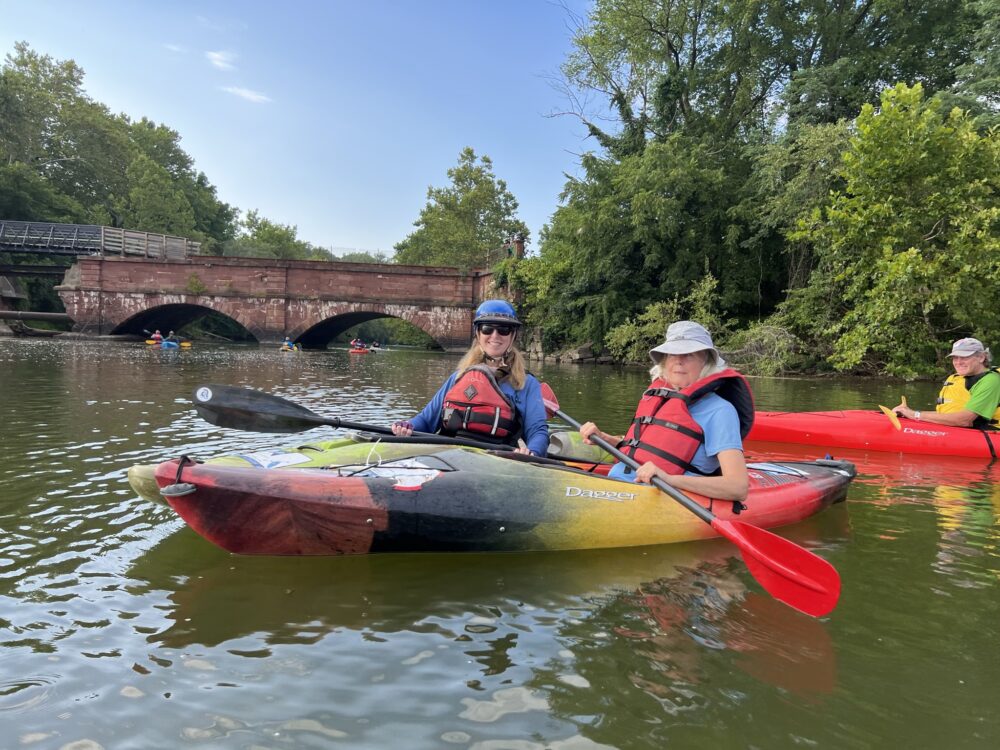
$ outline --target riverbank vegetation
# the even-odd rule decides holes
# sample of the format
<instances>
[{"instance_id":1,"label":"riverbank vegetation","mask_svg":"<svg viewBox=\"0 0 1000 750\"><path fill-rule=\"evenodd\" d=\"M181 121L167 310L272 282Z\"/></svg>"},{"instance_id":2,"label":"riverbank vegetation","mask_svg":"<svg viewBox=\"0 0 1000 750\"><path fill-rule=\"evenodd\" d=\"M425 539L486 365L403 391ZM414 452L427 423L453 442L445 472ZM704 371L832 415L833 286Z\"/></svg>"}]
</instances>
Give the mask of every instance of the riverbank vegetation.
<instances>
[{"instance_id":1,"label":"riverbank vegetation","mask_svg":"<svg viewBox=\"0 0 1000 750\"><path fill-rule=\"evenodd\" d=\"M560 205L524 259L503 251L513 235L531 243L528 228L517 217L518 203L487 157L466 147L448 173L449 185L428 189L427 202L393 259L357 254L345 260L489 267L552 352L586 343L623 361L642 362L671 319L690 316L708 325L731 360L752 372L833 371L910 377L939 372L951 340L971 334L1000 347L1000 144L1000 0L870 0L830 4L827 0L595 0L585 18L574 19L573 48L564 65L553 108L580 120L592 138L577 175L567 178ZM0 217L133 227L196 238L208 253L283 258L335 259L330 252L297 239L296 229L226 205L181 147L179 134L163 125L112 114L82 91L83 72L71 61L59 63L20 44L0 70ZM371 337L402 335L383 325Z\"/></svg>"},{"instance_id":2,"label":"riverbank vegetation","mask_svg":"<svg viewBox=\"0 0 1000 750\"><path fill-rule=\"evenodd\" d=\"M995 300L1000 292L1000 159L996 127L1000 88L997 45L1000 3L957 0L908 3L749 2L598 0L574 37L574 50L563 69L567 90L606 107L577 113L601 148L582 157L582 174L566 183L561 206L540 238L540 254L504 271L529 304L531 321L543 327L547 351L587 340L608 347L616 356L639 361L673 316L694 316L717 330L723 346L751 369L771 372L805 367L908 376L937 370L951 339L973 334L1000 346ZM599 116L611 113L615 125L607 127Z\"/></svg>"}]
</instances>

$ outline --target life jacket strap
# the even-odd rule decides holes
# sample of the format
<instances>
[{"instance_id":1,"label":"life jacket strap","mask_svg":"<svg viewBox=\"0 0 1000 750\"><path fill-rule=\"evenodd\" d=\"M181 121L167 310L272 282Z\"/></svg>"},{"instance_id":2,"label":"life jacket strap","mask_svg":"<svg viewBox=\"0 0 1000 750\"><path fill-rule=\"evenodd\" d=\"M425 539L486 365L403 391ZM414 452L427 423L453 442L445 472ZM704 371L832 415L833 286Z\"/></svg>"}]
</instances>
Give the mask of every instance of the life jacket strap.
<instances>
[{"instance_id":1,"label":"life jacket strap","mask_svg":"<svg viewBox=\"0 0 1000 750\"><path fill-rule=\"evenodd\" d=\"M652 424L664 427L678 432L692 438L701 440L703 436L701 432L692 429L667 420L658 419L652 416L644 416L632 420L639 428Z\"/></svg>"},{"instance_id":2,"label":"life jacket strap","mask_svg":"<svg viewBox=\"0 0 1000 750\"><path fill-rule=\"evenodd\" d=\"M657 456L679 467L685 471L691 471L701 474L688 462L682 460L673 454L651 445L643 442L637 439L631 439L624 442L624 453L634 459L639 449Z\"/></svg>"}]
</instances>

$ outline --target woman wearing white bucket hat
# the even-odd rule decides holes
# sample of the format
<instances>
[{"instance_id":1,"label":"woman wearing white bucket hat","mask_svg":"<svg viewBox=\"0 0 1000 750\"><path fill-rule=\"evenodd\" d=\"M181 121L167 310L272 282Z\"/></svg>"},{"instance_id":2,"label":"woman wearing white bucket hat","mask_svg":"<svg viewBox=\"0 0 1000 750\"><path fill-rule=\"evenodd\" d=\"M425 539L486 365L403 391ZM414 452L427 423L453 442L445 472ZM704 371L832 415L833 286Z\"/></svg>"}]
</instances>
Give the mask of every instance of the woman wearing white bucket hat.
<instances>
[{"instance_id":1,"label":"woman wearing white bucket hat","mask_svg":"<svg viewBox=\"0 0 1000 750\"><path fill-rule=\"evenodd\" d=\"M947 378L939 394L935 412L925 412L911 409L904 401L892 409L899 415L916 420L951 426L985 428L996 427L1000 422L1000 373L990 366L991 358L990 352L979 339L969 337L957 340L948 355L956 372Z\"/></svg>"},{"instance_id":2,"label":"woman wearing white bucket hat","mask_svg":"<svg viewBox=\"0 0 1000 750\"><path fill-rule=\"evenodd\" d=\"M753 421L753 399L748 383L742 375L727 367L707 330L694 321L679 321L668 326L665 342L650 350L653 382L643 395L629 430L624 437L608 435L590 421L581 426L580 431L586 442L594 434L617 446L641 465L634 474L622 463L615 464L608 476L624 480L648 483L656 475L674 487L719 499L742 501L747 495L748 479L741 441L749 431Z\"/></svg>"}]
</instances>

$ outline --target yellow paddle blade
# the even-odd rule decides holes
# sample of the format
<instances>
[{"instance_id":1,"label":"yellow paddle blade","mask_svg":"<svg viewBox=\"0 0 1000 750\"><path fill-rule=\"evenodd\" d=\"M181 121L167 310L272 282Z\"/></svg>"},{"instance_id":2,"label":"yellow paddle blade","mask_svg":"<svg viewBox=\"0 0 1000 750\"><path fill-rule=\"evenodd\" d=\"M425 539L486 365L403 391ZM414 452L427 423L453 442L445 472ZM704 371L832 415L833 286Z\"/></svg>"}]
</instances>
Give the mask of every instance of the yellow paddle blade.
<instances>
[{"instance_id":1,"label":"yellow paddle blade","mask_svg":"<svg viewBox=\"0 0 1000 750\"><path fill-rule=\"evenodd\" d=\"M191 342L182 342L181 341L180 346L184 348L189 348L192 346Z\"/></svg>"},{"instance_id":2,"label":"yellow paddle blade","mask_svg":"<svg viewBox=\"0 0 1000 750\"><path fill-rule=\"evenodd\" d=\"M907 406L908 406L907 401L905 396L902 396L901 399L901 403L904 407Z\"/></svg>"},{"instance_id":3,"label":"yellow paddle blade","mask_svg":"<svg viewBox=\"0 0 1000 750\"><path fill-rule=\"evenodd\" d=\"M149 345L160 343L155 340L151 339L148 339L144 342Z\"/></svg>"},{"instance_id":4,"label":"yellow paddle blade","mask_svg":"<svg viewBox=\"0 0 1000 750\"><path fill-rule=\"evenodd\" d=\"M879 405L879 409L885 414L895 428L897 430L901 430L901 425L899 421L898 416L891 410L883 405Z\"/></svg>"}]
</instances>

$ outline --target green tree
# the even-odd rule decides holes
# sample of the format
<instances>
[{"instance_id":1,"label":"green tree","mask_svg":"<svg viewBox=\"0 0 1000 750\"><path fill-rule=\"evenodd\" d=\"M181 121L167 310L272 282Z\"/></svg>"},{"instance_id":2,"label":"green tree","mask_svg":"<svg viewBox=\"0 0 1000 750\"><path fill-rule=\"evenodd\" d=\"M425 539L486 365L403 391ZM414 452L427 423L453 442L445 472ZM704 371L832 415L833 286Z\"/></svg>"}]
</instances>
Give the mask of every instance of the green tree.
<instances>
[{"instance_id":1,"label":"green tree","mask_svg":"<svg viewBox=\"0 0 1000 750\"><path fill-rule=\"evenodd\" d=\"M450 185L443 188L428 187L427 203L414 224L417 229L395 246L397 263L424 265L450 265L466 268L484 268L502 257L497 253L511 235L519 234L528 239L528 227L516 217L518 203L503 181L494 175L492 162L488 156L477 157L472 148L464 148L456 166L448 170Z\"/></svg>"},{"instance_id":2,"label":"green tree","mask_svg":"<svg viewBox=\"0 0 1000 750\"><path fill-rule=\"evenodd\" d=\"M123 225L137 230L183 236L191 236L194 231L194 213L183 192L175 185L166 169L144 155L140 155L129 166L126 172L126 178L129 186L127 196L120 209Z\"/></svg>"},{"instance_id":3,"label":"green tree","mask_svg":"<svg viewBox=\"0 0 1000 750\"><path fill-rule=\"evenodd\" d=\"M963 108L976 113L983 125L1000 125L1000 38L1000 0L973 0L971 6L977 17L971 32L973 46L971 58L958 68L959 80L955 97Z\"/></svg>"},{"instance_id":4,"label":"green tree","mask_svg":"<svg viewBox=\"0 0 1000 750\"><path fill-rule=\"evenodd\" d=\"M56 189L88 209L91 221L102 218L111 210L116 197L125 193L125 170L131 159L130 144L123 120L112 116L104 105L92 101L82 90L83 71L71 61L57 61L33 51L25 43L17 43L13 54L8 55L0 75L0 150L9 164L17 162L27 165Z\"/></svg>"},{"instance_id":5,"label":"green tree","mask_svg":"<svg viewBox=\"0 0 1000 750\"><path fill-rule=\"evenodd\" d=\"M960 110L943 111L939 99L925 100L922 87L901 84L883 93L879 109L866 104L855 123L856 130L840 169L845 185L822 210L814 208L791 239L812 243L819 262L808 287L794 293L784 308L792 321L807 337L831 347L831 363L839 369L881 371L908 377L937 368L950 340L968 334L996 341L1000 335L1000 311L995 304L1000 288L1000 146L997 130L979 135L970 117Z\"/></svg>"},{"instance_id":6,"label":"green tree","mask_svg":"<svg viewBox=\"0 0 1000 750\"><path fill-rule=\"evenodd\" d=\"M792 241L788 239L803 214L826 204L831 191L844 188L843 178L838 170L842 154L848 149L850 134L849 122L843 121L835 124L801 125L788 132L778 141L748 150L752 162L751 175L741 201L729 212L732 219L740 218L749 231L739 242L746 253L760 261L761 265L771 264L771 283L766 295L770 300L779 298L784 288L801 288L807 284L815 263L811 244L802 240ZM778 268L782 255L784 259L783 268Z\"/></svg>"},{"instance_id":7,"label":"green tree","mask_svg":"<svg viewBox=\"0 0 1000 750\"><path fill-rule=\"evenodd\" d=\"M82 89L84 73L73 61L57 61L33 51L23 41L7 56L0 72L0 162L11 170L3 181L7 187L0 202L16 211L5 216L27 219L58 221L70 220L184 234L200 241L208 249L235 236L236 211L218 200L214 188L203 174L194 172L192 160L179 146L180 136L174 131L145 119L133 124L125 115L112 115L104 105L89 98ZM28 192L12 196L15 185Z\"/></svg>"},{"instance_id":8,"label":"green tree","mask_svg":"<svg viewBox=\"0 0 1000 750\"><path fill-rule=\"evenodd\" d=\"M76 223L86 220L86 211L79 203L59 192L47 181L25 164L21 163L0 165L0 217L29 221L49 221L67 223Z\"/></svg>"},{"instance_id":9,"label":"green tree","mask_svg":"<svg viewBox=\"0 0 1000 750\"><path fill-rule=\"evenodd\" d=\"M383 264L387 263L391 260L385 254L380 252L372 253L365 251L354 251L345 253L335 257L334 259L343 262Z\"/></svg>"},{"instance_id":10,"label":"green tree","mask_svg":"<svg viewBox=\"0 0 1000 750\"><path fill-rule=\"evenodd\" d=\"M224 256L261 257L294 260L334 260L333 255L326 249L314 246L307 242L298 238L296 226L277 223L264 217L256 210L250 210L240 224L240 233L236 238L227 242L224 248Z\"/></svg>"},{"instance_id":11,"label":"green tree","mask_svg":"<svg viewBox=\"0 0 1000 750\"><path fill-rule=\"evenodd\" d=\"M180 134L164 125L143 118L138 122L129 123L129 134L134 147L165 170L174 184L182 191L193 212L195 237L203 242L203 253L213 254L219 245L235 238L237 229L238 212L232 207L218 199L216 189L203 173L195 171L192 158L180 147Z\"/></svg>"},{"instance_id":12,"label":"green tree","mask_svg":"<svg viewBox=\"0 0 1000 750\"><path fill-rule=\"evenodd\" d=\"M642 149L646 140L682 130L690 134L713 133L727 138L782 128L783 117L795 122L829 123L856 115L862 104L875 102L888 81L919 80L931 91L945 90L958 80L956 69L974 59L972 35L983 19L973 0L871 0L832 3L827 0L598 0L574 35L573 49L562 68L566 88L578 114L612 157L619 158ZM618 132L611 132L601 122L611 115Z\"/></svg>"}]
</instances>

